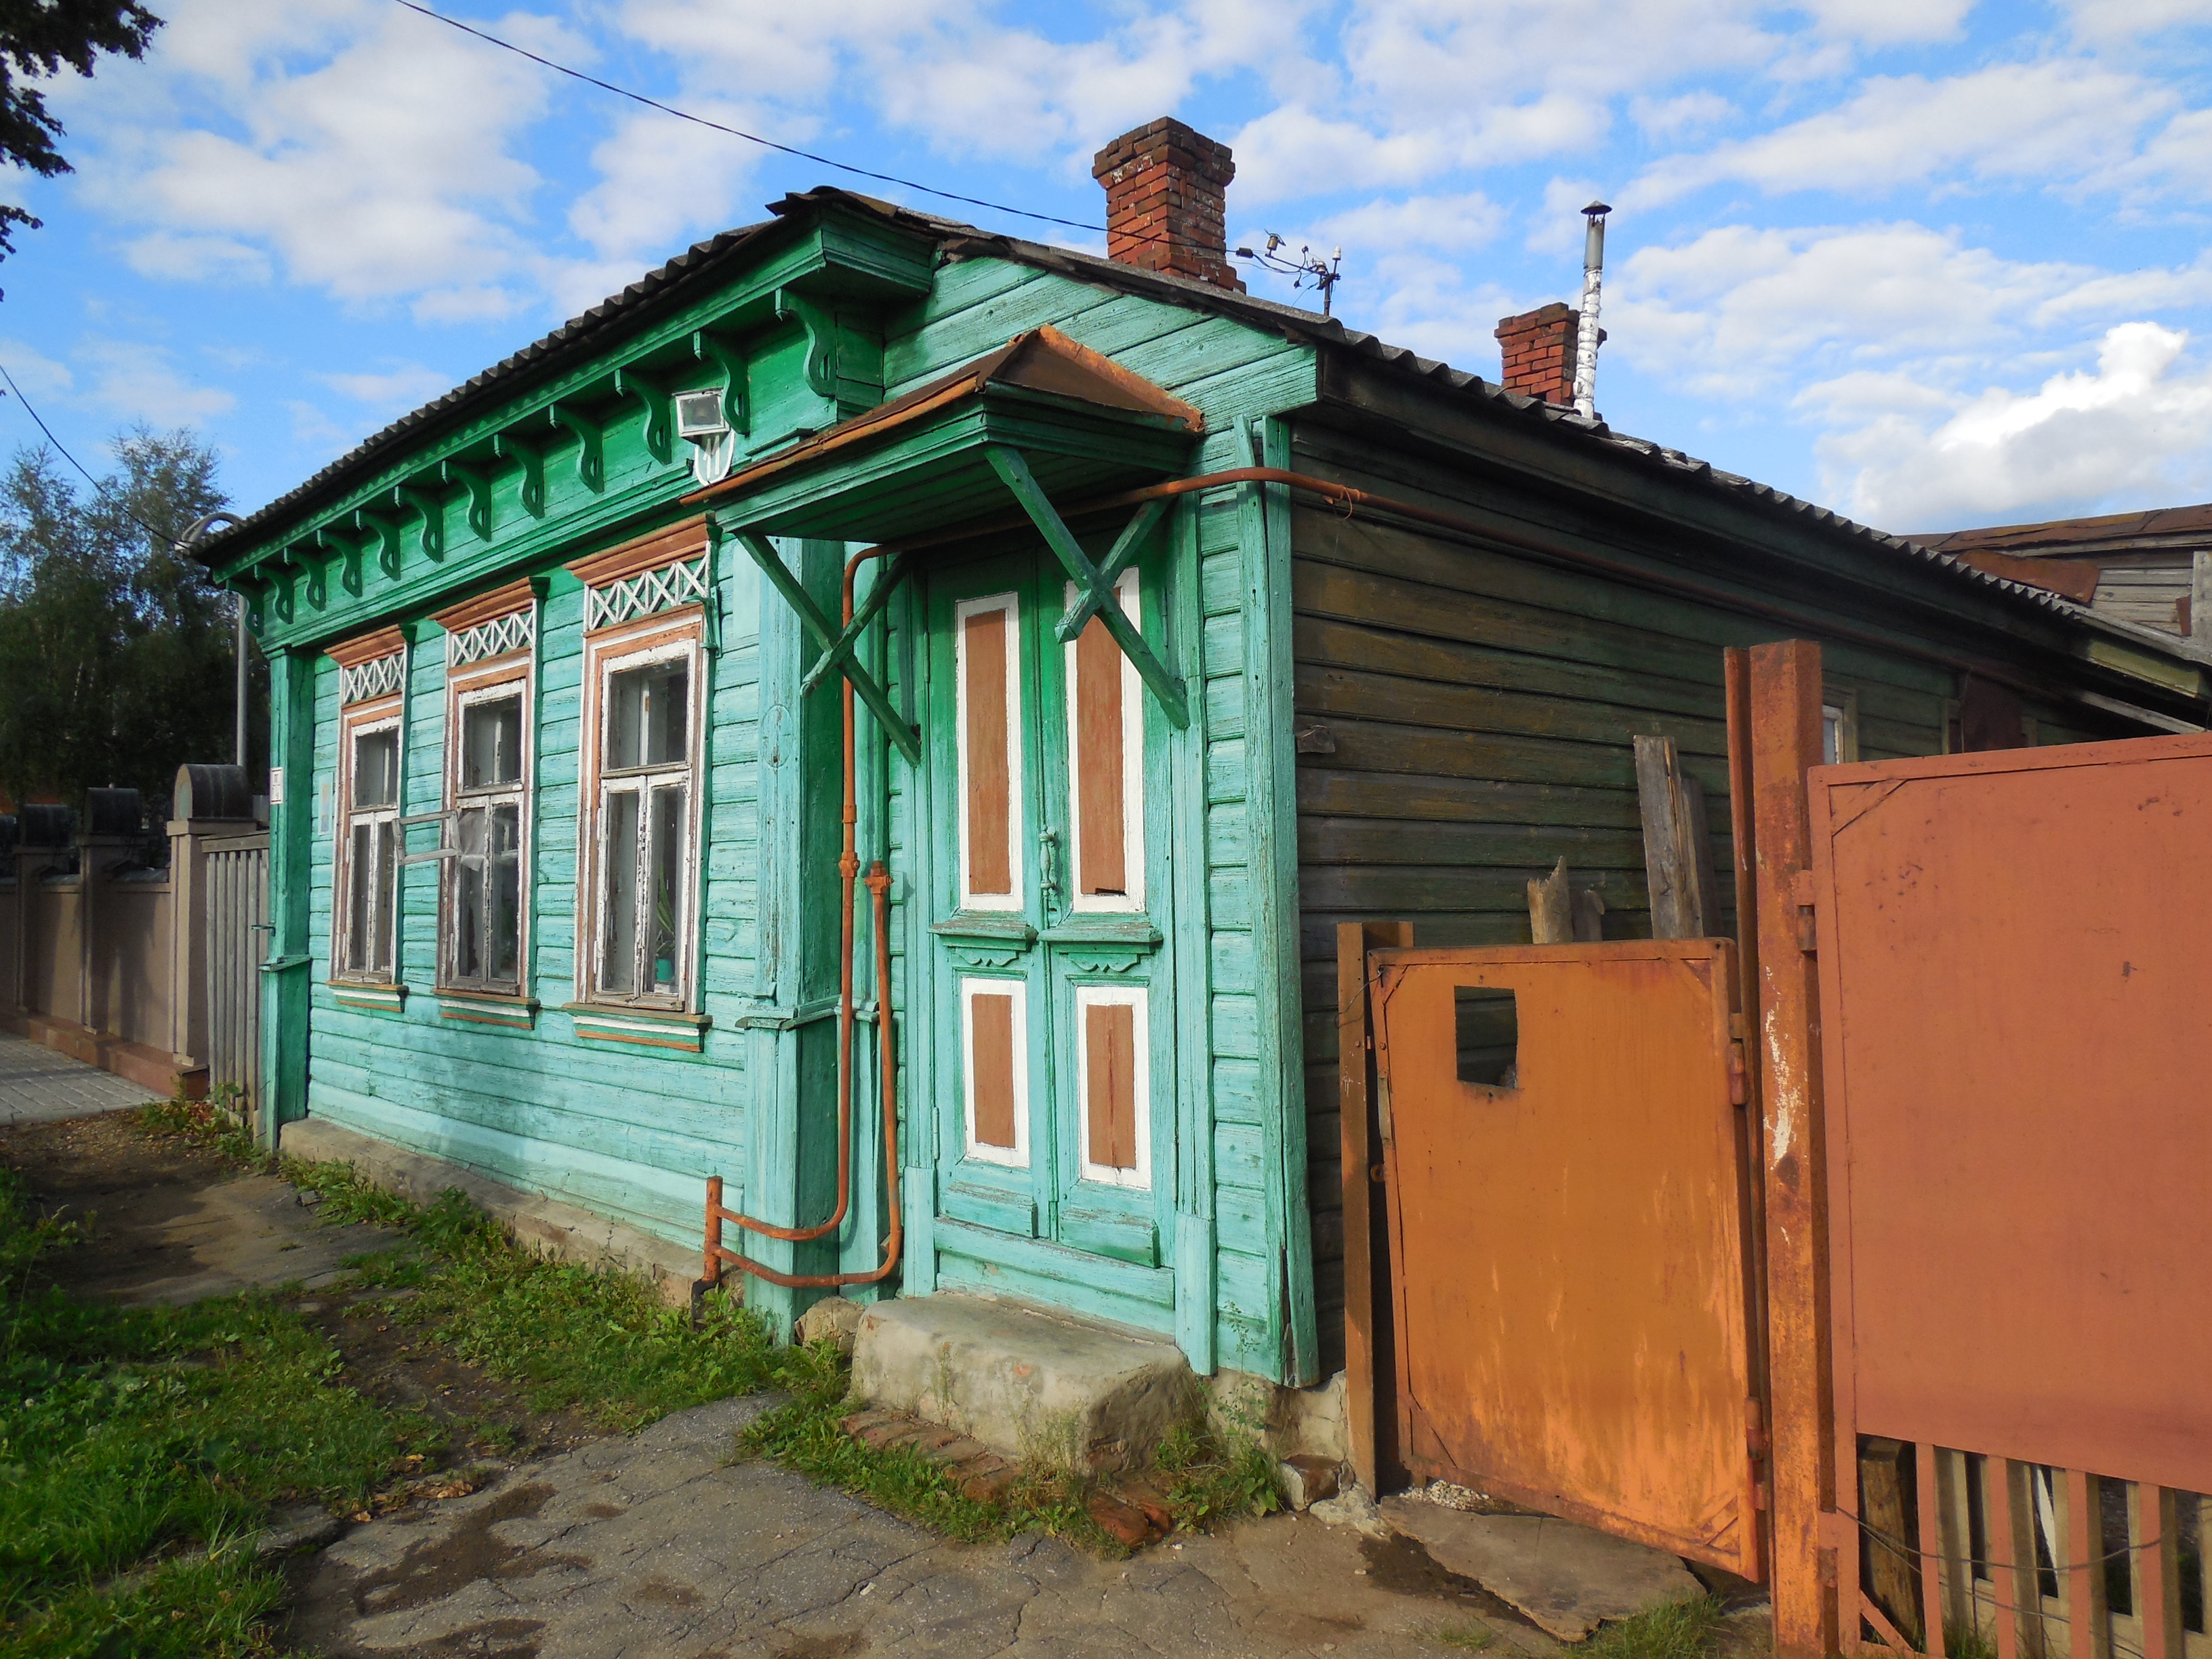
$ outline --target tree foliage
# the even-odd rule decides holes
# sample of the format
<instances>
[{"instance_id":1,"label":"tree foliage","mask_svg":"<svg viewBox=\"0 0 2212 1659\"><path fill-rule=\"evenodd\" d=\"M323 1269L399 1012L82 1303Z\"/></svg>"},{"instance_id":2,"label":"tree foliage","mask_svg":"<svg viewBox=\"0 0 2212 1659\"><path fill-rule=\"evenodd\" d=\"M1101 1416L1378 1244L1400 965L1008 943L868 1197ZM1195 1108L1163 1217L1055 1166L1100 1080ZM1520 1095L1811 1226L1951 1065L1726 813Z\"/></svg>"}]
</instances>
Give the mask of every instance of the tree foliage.
<instances>
[{"instance_id":1,"label":"tree foliage","mask_svg":"<svg viewBox=\"0 0 2212 1659\"><path fill-rule=\"evenodd\" d=\"M19 800L48 794L74 804L86 787L112 784L139 788L150 799L167 799L179 764L232 757L234 660L233 603L175 544L197 518L222 504L213 453L188 431L159 434L142 427L116 441L117 468L88 493L81 492L47 449L20 452L0 483L0 787Z\"/></svg>"},{"instance_id":2,"label":"tree foliage","mask_svg":"<svg viewBox=\"0 0 2212 1659\"><path fill-rule=\"evenodd\" d=\"M72 170L57 146L64 126L49 111L39 81L50 80L65 66L87 77L92 75L96 58L105 52L139 59L162 21L134 0L0 0L0 159L47 178ZM13 252L13 233L17 228L37 228L42 222L21 207L0 203L0 257Z\"/></svg>"}]
</instances>

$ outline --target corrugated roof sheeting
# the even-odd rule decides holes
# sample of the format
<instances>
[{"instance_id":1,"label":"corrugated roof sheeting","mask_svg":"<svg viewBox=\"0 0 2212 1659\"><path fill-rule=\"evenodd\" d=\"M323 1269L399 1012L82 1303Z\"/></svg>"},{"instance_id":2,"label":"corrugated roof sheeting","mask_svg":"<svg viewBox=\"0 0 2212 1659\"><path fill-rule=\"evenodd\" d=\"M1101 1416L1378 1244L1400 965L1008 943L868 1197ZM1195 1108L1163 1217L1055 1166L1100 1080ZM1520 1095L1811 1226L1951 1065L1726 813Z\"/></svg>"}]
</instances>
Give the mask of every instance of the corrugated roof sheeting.
<instances>
[{"instance_id":1,"label":"corrugated roof sheeting","mask_svg":"<svg viewBox=\"0 0 2212 1659\"><path fill-rule=\"evenodd\" d=\"M1000 257L1119 289L1216 312L1331 348L1343 349L1551 427L1571 441L1589 441L1721 492L1897 554L2069 619L2096 622L2087 609L2049 591L1989 574L1924 544L1871 528L1828 509L1657 443L1617 432L1566 407L1545 403L1313 313L1186 278L1139 270L1091 254L1013 238L826 185L770 204L776 219L732 230L700 242L588 311L380 432L308 480L199 549L204 557L251 538L258 530L369 467L403 440L503 390L511 382L637 317L642 307L696 282L775 225L812 206L836 203L859 206L938 239L949 258Z\"/></svg>"}]
</instances>

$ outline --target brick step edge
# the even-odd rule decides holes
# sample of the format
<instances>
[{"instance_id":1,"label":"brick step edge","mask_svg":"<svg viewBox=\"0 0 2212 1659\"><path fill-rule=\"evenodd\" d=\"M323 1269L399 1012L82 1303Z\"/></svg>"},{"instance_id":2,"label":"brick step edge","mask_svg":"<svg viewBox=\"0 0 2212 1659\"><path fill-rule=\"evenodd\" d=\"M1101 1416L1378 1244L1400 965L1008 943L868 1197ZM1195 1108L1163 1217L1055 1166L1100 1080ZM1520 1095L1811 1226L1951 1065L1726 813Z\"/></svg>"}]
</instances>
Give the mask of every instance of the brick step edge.
<instances>
[{"instance_id":1,"label":"brick step edge","mask_svg":"<svg viewBox=\"0 0 2212 1659\"><path fill-rule=\"evenodd\" d=\"M847 1435L873 1450L909 1448L944 1470L966 1498L981 1504L1000 1505L1023 1472L1019 1465L995 1453L971 1437L902 1413L869 1408L842 1418L840 1426ZM1126 1483L1122 1490L1095 1492L1085 1505L1092 1521L1123 1547L1133 1550L1175 1530L1175 1522L1158 1493L1141 1480Z\"/></svg>"}]
</instances>

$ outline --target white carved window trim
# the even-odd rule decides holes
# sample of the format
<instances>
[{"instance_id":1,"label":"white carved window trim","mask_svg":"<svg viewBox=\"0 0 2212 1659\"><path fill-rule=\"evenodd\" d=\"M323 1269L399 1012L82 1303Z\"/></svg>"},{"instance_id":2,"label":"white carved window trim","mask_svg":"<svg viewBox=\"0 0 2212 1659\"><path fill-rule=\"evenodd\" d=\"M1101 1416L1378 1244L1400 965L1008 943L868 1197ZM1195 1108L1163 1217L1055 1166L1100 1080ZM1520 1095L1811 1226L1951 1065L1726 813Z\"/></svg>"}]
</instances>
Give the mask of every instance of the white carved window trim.
<instances>
[{"instance_id":1,"label":"white carved window trim","mask_svg":"<svg viewBox=\"0 0 2212 1659\"><path fill-rule=\"evenodd\" d=\"M404 683L404 647L376 658L339 669L339 702L343 708L398 694Z\"/></svg>"},{"instance_id":2,"label":"white carved window trim","mask_svg":"<svg viewBox=\"0 0 2212 1659\"><path fill-rule=\"evenodd\" d=\"M652 618L586 640L581 736L575 985L577 1000L600 1006L697 1012L699 927L702 881L702 797L707 718L702 618L696 615L683 619ZM601 766L607 686L613 673L680 657L688 659L687 756L683 764L622 773L615 787L636 790L647 799L653 787L680 777L685 788L684 843L678 876L675 944L677 991L673 996L604 992L599 988L604 950L602 903L609 785Z\"/></svg>"},{"instance_id":3,"label":"white carved window trim","mask_svg":"<svg viewBox=\"0 0 2212 1659\"><path fill-rule=\"evenodd\" d=\"M510 654L532 652L535 644L536 606L527 605L459 630L450 636L448 649L449 670L470 665Z\"/></svg>"},{"instance_id":4,"label":"white carved window trim","mask_svg":"<svg viewBox=\"0 0 2212 1659\"><path fill-rule=\"evenodd\" d=\"M586 590L585 627L586 633L673 611L690 605L705 605L709 595L708 554L703 550L690 557L624 576Z\"/></svg>"}]
</instances>

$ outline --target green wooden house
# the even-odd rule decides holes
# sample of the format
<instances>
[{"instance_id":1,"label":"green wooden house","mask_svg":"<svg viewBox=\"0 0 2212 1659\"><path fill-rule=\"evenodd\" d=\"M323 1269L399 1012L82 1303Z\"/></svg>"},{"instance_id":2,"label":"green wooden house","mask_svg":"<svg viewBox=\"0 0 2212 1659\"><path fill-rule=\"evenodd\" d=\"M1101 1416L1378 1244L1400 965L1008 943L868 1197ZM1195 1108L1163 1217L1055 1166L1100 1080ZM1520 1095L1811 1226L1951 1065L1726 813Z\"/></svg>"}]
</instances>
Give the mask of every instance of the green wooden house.
<instances>
[{"instance_id":1,"label":"green wooden house","mask_svg":"<svg viewBox=\"0 0 2212 1659\"><path fill-rule=\"evenodd\" d=\"M1499 386L1239 289L1221 246L1228 153L1175 123L1153 123L1102 153L1112 258L1025 243L829 188L785 198L764 222L715 237L384 432L204 548L272 658L272 953L266 969L267 1123L321 1120L696 1249L712 1177L721 1180L729 1245L778 1279L846 1279L853 1297L982 1290L1174 1338L1194 1367L1310 1385L1342 1364L1333 958L1338 921L1410 917L1426 943L1527 940L1526 882L1563 856L1603 895L1609 934L1649 932L1632 737L1667 732L1711 797L1726 793L1722 647L1796 635L1824 643L1837 751L1866 757L2202 726L2205 653L1960 564L1573 414L1559 387ZM754 1278L748 1296L784 1322L830 1287Z\"/></svg>"}]
</instances>

